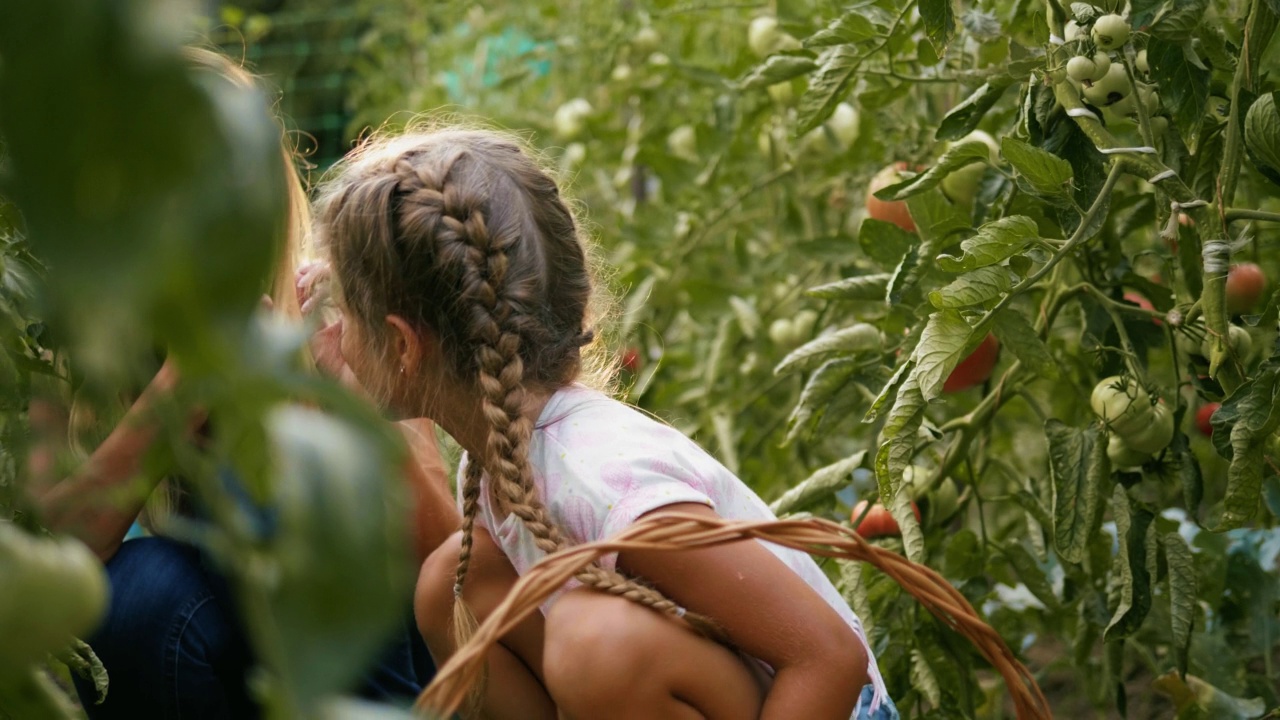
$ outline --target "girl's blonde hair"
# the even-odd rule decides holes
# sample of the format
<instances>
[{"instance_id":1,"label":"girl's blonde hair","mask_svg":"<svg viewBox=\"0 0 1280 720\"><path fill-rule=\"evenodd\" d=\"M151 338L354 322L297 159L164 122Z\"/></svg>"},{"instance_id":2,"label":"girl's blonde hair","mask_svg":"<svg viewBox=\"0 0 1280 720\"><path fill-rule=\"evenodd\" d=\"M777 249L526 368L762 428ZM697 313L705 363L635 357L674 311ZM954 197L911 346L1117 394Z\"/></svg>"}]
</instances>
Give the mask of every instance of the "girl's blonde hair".
<instances>
[{"instance_id":1,"label":"girl's blonde hair","mask_svg":"<svg viewBox=\"0 0 1280 720\"><path fill-rule=\"evenodd\" d=\"M565 532L551 516L535 488L528 454L534 423L524 414L528 389L552 391L576 381L583 368L583 347L592 344L592 279L587 251L574 214L554 181L515 138L492 130L436 129L368 141L342 161L323 185L317 203L316 239L330 261L337 287L335 293L378 353L386 352L385 317L393 314L439 337L452 380L478 388L489 433L480 457L470 457L459 489L463 511L462 543L455 581L455 642L463 643L475 625L460 596L470 559L475 518L479 510L482 476L487 472L493 504L519 517L543 552L553 553L569 545ZM579 572L582 583L672 615L685 615L684 610L656 590L594 564Z\"/></svg>"}]
</instances>

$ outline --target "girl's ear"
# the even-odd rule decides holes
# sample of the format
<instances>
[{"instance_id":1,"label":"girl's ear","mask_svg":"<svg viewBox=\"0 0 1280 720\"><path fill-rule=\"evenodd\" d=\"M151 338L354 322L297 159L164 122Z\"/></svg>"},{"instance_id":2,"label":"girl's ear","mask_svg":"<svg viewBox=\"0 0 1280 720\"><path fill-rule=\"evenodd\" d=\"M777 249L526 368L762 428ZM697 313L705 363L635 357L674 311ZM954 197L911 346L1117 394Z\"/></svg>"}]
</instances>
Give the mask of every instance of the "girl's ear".
<instances>
[{"instance_id":1,"label":"girl's ear","mask_svg":"<svg viewBox=\"0 0 1280 720\"><path fill-rule=\"evenodd\" d=\"M413 327L404 319L397 315L387 315L385 319L391 339L391 349L392 359L398 361L400 372L415 376L422 368L423 363L437 361L440 355L440 347L435 333L427 329L420 330Z\"/></svg>"}]
</instances>

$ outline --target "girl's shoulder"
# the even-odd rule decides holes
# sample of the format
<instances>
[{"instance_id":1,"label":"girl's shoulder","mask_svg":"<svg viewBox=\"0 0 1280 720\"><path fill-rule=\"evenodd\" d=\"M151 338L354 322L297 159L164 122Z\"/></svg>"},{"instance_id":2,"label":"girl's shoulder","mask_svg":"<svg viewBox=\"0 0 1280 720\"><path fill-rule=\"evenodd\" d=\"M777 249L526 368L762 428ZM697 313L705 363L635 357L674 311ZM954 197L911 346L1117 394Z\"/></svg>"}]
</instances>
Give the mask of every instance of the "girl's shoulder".
<instances>
[{"instance_id":1,"label":"girl's shoulder","mask_svg":"<svg viewBox=\"0 0 1280 720\"><path fill-rule=\"evenodd\" d=\"M671 461L680 460L679 465L718 464L713 458L677 429L642 411L594 389L574 384L557 392L548 402L535 426L535 442L575 456L610 462L652 460L659 457Z\"/></svg>"},{"instance_id":2,"label":"girl's shoulder","mask_svg":"<svg viewBox=\"0 0 1280 720\"><path fill-rule=\"evenodd\" d=\"M683 434L659 419L593 388L576 384L557 391L544 408L535 426L535 431L554 439L572 438L579 439L613 440L634 444L657 438L668 440L675 438L687 439Z\"/></svg>"}]
</instances>

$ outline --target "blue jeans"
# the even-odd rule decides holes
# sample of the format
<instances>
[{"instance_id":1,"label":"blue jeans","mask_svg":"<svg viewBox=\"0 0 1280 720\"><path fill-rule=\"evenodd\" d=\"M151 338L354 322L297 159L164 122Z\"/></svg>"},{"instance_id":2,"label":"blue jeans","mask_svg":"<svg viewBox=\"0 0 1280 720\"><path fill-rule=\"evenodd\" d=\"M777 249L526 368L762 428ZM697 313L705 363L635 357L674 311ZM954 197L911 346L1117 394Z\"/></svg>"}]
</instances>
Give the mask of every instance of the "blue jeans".
<instances>
[{"instance_id":1,"label":"blue jeans","mask_svg":"<svg viewBox=\"0 0 1280 720\"><path fill-rule=\"evenodd\" d=\"M109 612L99 630L88 640L110 674L106 702L95 706L93 684L77 677L76 688L91 720L150 718L169 720L253 719L260 714L247 689L244 676L256 665L246 635L234 612L234 605L225 579L208 567L198 549L171 539L154 537L126 541L106 565L112 593ZM410 616L406 615L403 631L398 633L380 661L367 672L357 694L365 699L408 705L434 673L434 667Z\"/></svg>"}]
</instances>

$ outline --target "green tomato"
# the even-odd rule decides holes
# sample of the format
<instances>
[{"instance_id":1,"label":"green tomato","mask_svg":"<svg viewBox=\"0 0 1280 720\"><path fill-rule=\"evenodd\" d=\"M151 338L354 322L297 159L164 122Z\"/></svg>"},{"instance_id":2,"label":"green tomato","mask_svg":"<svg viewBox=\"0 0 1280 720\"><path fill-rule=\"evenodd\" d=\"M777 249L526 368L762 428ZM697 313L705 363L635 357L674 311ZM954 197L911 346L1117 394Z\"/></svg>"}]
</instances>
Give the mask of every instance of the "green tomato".
<instances>
[{"instance_id":1,"label":"green tomato","mask_svg":"<svg viewBox=\"0 0 1280 720\"><path fill-rule=\"evenodd\" d=\"M795 98L795 93L791 81L786 81L767 86L767 91L770 97L776 102L781 105L791 105Z\"/></svg>"},{"instance_id":2,"label":"green tomato","mask_svg":"<svg viewBox=\"0 0 1280 720\"><path fill-rule=\"evenodd\" d=\"M841 102L836 107L831 117L826 124L843 149L849 149L858 138L860 128L859 124L860 120L859 114L856 108L846 102Z\"/></svg>"},{"instance_id":3,"label":"green tomato","mask_svg":"<svg viewBox=\"0 0 1280 720\"><path fill-rule=\"evenodd\" d=\"M1145 48L1138 52L1135 61L1135 65L1139 71L1145 74L1150 74L1150 67L1148 61L1147 51Z\"/></svg>"},{"instance_id":4,"label":"green tomato","mask_svg":"<svg viewBox=\"0 0 1280 720\"><path fill-rule=\"evenodd\" d=\"M774 16L763 15L752 20L748 29L748 45L752 52L759 57L765 57L780 51L798 49L801 45L794 37L779 29L777 20Z\"/></svg>"},{"instance_id":5,"label":"green tomato","mask_svg":"<svg viewBox=\"0 0 1280 720\"><path fill-rule=\"evenodd\" d=\"M1230 117L1230 102L1225 98L1215 95L1209 97L1205 109L1205 115L1218 123L1223 123Z\"/></svg>"},{"instance_id":6,"label":"green tomato","mask_svg":"<svg viewBox=\"0 0 1280 720\"><path fill-rule=\"evenodd\" d=\"M656 30L650 26L646 26L639 29L633 37L632 42L633 47L641 53L646 53L651 52L656 49L660 42L660 36Z\"/></svg>"},{"instance_id":7,"label":"green tomato","mask_svg":"<svg viewBox=\"0 0 1280 720\"><path fill-rule=\"evenodd\" d=\"M1113 63L1102 78L1085 88L1084 93L1085 99L1095 106L1104 107L1116 103L1130 95L1130 87L1127 74L1123 65L1119 63Z\"/></svg>"},{"instance_id":8,"label":"green tomato","mask_svg":"<svg viewBox=\"0 0 1280 720\"><path fill-rule=\"evenodd\" d=\"M553 127L557 136L566 140L575 138L581 133L585 126L586 121L593 109L589 101L583 98L574 98L562 104L556 111L553 117Z\"/></svg>"},{"instance_id":9,"label":"green tomato","mask_svg":"<svg viewBox=\"0 0 1280 720\"><path fill-rule=\"evenodd\" d=\"M1095 21L1091 34L1093 41L1098 48L1105 51L1114 50L1123 46L1130 36L1130 27L1123 17L1113 14L1101 16Z\"/></svg>"},{"instance_id":10,"label":"green tomato","mask_svg":"<svg viewBox=\"0 0 1280 720\"><path fill-rule=\"evenodd\" d=\"M698 159L696 130L691 126L686 124L677 127L668 135L667 146L672 155L692 162Z\"/></svg>"},{"instance_id":11,"label":"green tomato","mask_svg":"<svg viewBox=\"0 0 1280 720\"><path fill-rule=\"evenodd\" d=\"M3 582L0 602L0 677L10 670L43 659L46 654L64 649L74 637L87 634L98 622L106 608L108 589L106 574L99 560L81 542L68 538L49 539L30 536L6 521L0 521L0 578Z\"/></svg>"},{"instance_id":12,"label":"green tomato","mask_svg":"<svg viewBox=\"0 0 1280 720\"><path fill-rule=\"evenodd\" d=\"M1103 52L1099 52L1092 56L1077 56L1072 58L1067 62L1066 69L1068 75L1071 79L1081 82L1095 82L1106 76L1112 64L1109 56Z\"/></svg>"},{"instance_id":13,"label":"green tomato","mask_svg":"<svg viewBox=\"0 0 1280 720\"><path fill-rule=\"evenodd\" d=\"M1227 344L1233 356L1240 360L1246 359L1252 350L1252 337L1244 328L1230 324L1227 339ZM1207 333L1199 349L1201 356L1210 357L1213 341L1212 336Z\"/></svg>"},{"instance_id":14,"label":"green tomato","mask_svg":"<svg viewBox=\"0 0 1280 720\"><path fill-rule=\"evenodd\" d=\"M789 349L795 346L797 334L794 329L793 324L788 318L778 318L771 323L768 330L768 334L771 341L776 345L785 349Z\"/></svg>"},{"instance_id":15,"label":"green tomato","mask_svg":"<svg viewBox=\"0 0 1280 720\"><path fill-rule=\"evenodd\" d=\"M1133 434L1123 438L1126 444L1133 450L1151 455L1155 455L1168 446L1173 437L1174 431L1173 412L1161 402L1152 407L1151 420L1144 428Z\"/></svg>"},{"instance_id":16,"label":"green tomato","mask_svg":"<svg viewBox=\"0 0 1280 720\"><path fill-rule=\"evenodd\" d=\"M967 208L971 206L979 191L982 178L985 173L987 163L978 162L968 165L946 176L940 183L944 194L955 203ZM995 165L998 161L1000 146L990 134L980 130L976 130L960 139L957 143L980 141L988 147L988 164Z\"/></svg>"},{"instance_id":17,"label":"green tomato","mask_svg":"<svg viewBox=\"0 0 1280 720\"><path fill-rule=\"evenodd\" d=\"M795 343L804 342L811 338L814 332L818 315L816 311L809 309L805 309L797 313L793 322L793 329L795 336Z\"/></svg>"},{"instance_id":18,"label":"green tomato","mask_svg":"<svg viewBox=\"0 0 1280 720\"><path fill-rule=\"evenodd\" d=\"M1155 116L1150 118L1150 124L1154 138L1158 141L1166 135L1169 125L1169 121L1166 117L1160 116Z\"/></svg>"},{"instance_id":19,"label":"green tomato","mask_svg":"<svg viewBox=\"0 0 1280 720\"><path fill-rule=\"evenodd\" d=\"M1138 95L1149 117L1153 115L1160 110L1160 99L1159 95L1153 86L1142 83L1138 83Z\"/></svg>"},{"instance_id":20,"label":"green tomato","mask_svg":"<svg viewBox=\"0 0 1280 720\"><path fill-rule=\"evenodd\" d=\"M1098 417L1108 423L1114 433L1126 438L1139 432L1151 422L1153 410L1149 396L1143 387L1132 379L1123 379L1117 375L1103 379L1096 385L1091 395L1091 408Z\"/></svg>"},{"instance_id":21,"label":"green tomato","mask_svg":"<svg viewBox=\"0 0 1280 720\"><path fill-rule=\"evenodd\" d=\"M1107 454L1113 467L1120 468L1128 468L1140 466L1151 459L1150 455L1143 453L1132 448L1117 435L1113 434L1108 441Z\"/></svg>"}]
</instances>

